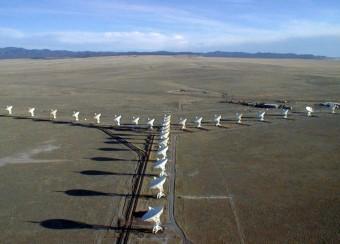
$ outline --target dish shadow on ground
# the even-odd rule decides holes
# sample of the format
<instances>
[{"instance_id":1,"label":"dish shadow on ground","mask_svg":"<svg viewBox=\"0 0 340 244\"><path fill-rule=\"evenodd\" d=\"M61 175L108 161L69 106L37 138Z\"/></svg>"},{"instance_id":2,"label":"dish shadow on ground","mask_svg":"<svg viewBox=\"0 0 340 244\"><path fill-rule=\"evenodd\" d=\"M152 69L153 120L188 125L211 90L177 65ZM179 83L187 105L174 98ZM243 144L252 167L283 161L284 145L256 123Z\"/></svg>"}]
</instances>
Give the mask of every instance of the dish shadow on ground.
<instances>
[{"instance_id":1,"label":"dish shadow on ground","mask_svg":"<svg viewBox=\"0 0 340 244\"><path fill-rule=\"evenodd\" d=\"M55 192L63 193L70 196L83 197L90 197L101 196L120 197L129 197L133 196L133 194L117 193L109 193L97 191L82 189L70 189L72 190L61 191L57 191ZM144 198L150 199L148 198L157 198L153 195L145 194L141 194L137 196L139 197Z\"/></svg>"},{"instance_id":2,"label":"dish shadow on ground","mask_svg":"<svg viewBox=\"0 0 340 244\"><path fill-rule=\"evenodd\" d=\"M85 170L83 171L77 172L75 173L79 173L83 175L94 176L109 175L126 176L134 176L141 175L149 177L154 177L159 175L155 174L137 174L133 173L117 172L100 171L96 170Z\"/></svg>"},{"instance_id":3,"label":"dish shadow on ground","mask_svg":"<svg viewBox=\"0 0 340 244\"><path fill-rule=\"evenodd\" d=\"M126 231L127 229L133 232L152 233L152 229L142 228L131 228L117 227L104 225L100 225L90 224L82 222L66 219L46 219L48 220L38 221L26 221L30 223L38 224L43 227L49 229L60 230L64 230L85 229L106 230L115 230L119 232L122 231Z\"/></svg>"}]
</instances>

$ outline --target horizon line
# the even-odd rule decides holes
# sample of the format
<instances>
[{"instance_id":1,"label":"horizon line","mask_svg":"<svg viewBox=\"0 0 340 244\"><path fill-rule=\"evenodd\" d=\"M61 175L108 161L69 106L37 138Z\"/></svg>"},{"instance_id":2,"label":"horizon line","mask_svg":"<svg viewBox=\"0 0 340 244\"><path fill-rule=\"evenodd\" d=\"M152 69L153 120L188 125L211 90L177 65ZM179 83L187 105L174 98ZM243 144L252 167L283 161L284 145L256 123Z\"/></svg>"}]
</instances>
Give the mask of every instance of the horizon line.
<instances>
[{"instance_id":1,"label":"horizon line","mask_svg":"<svg viewBox=\"0 0 340 244\"><path fill-rule=\"evenodd\" d=\"M96 54L94 53L103 54L108 53L117 54L155 54L159 53L180 54L205 55L210 54L226 54L261 55L281 55L304 56L309 56L314 58L331 59L339 59L340 57L333 57L322 55L320 55L309 53L282 52L259 51L255 52L237 51L216 50L212 51L177 51L161 50L157 50L149 51L151 50L138 51L134 50L124 51L118 51L90 50L75 50L61 49L39 48L29 48L14 46L3 46L5 47L0 47L0 49L21 49L31 51L42 51L61 52L80 53L91 53Z\"/></svg>"}]
</instances>

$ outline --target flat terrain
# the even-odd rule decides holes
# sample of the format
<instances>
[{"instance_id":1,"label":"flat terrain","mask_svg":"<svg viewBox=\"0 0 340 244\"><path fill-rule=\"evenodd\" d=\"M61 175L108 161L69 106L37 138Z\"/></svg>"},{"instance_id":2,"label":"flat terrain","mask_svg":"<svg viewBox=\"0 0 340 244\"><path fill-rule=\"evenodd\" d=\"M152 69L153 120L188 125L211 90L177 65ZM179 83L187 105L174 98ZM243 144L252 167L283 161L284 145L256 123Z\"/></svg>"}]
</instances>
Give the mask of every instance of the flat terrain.
<instances>
[{"instance_id":1,"label":"flat terrain","mask_svg":"<svg viewBox=\"0 0 340 244\"><path fill-rule=\"evenodd\" d=\"M0 152L0 192L2 196L0 204L0 243L113 243L124 231L124 214L130 199L134 180L140 176L136 173L140 162L135 150L129 149L130 144L143 151L149 144L150 136L155 135L143 180L143 184L133 219L133 228L129 239L130 243L177 243L185 239L194 243L336 243L340 241L340 151L340 112L334 115L327 109L316 105L321 102L330 101L340 102L340 62L334 61L207 58L191 57L115 57L49 60L0 60L0 67ZM157 146L157 129L136 131L108 127L111 133L127 141L128 145L114 139L99 128L92 126L94 112L102 112L102 124L106 126L112 124L114 114L123 114L122 124L131 123L132 115L140 115L142 124L154 116L158 125L164 112L171 112L173 121L168 168L169 175L165 188L167 199L155 200L147 185L158 172L151 168ZM282 119L281 110L269 109L263 123L256 120L256 113L260 109L224 102L231 99L235 101L274 102L285 100L294 107L287 120ZM166 231L155 236L145 230L151 226L141 222L138 217L147 207L161 205L165 207L162 219ZM180 117L188 117L188 131L182 131L175 125ZM219 112L223 115L222 128L213 127L212 117ZM203 129L192 128L194 116L203 116ZM303 109L308 104L316 109L315 117L308 118ZM27 107L36 107L36 120L28 119ZM49 110L58 108L57 122L49 121ZM8 118L3 107L14 104L14 116ZM80 111L80 123L71 123L72 111ZM243 125L236 124L235 112L244 112Z\"/></svg>"},{"instance_id":2,"label":"flat terrain","mask_svg":"<svg viewBox=\"0 0 340 244\"><path fill-rule=\"evenodd\" d=\"M227 133L215 132L181 136L178 145L178 156L177 177L178 181L177 196L177 209L180 222L184 223L184 229L194 242L206 242L210 240L223 241L231 243L242 241L246 243L263 243L267 242L278 243L288 242L297 243L336 243L339 239L340 200L339 195L339 164L340 130L339 126L340 116L325 116L321 118L313 118L309 119L295 117L297 121L276 121L269 125L260 124L240 129L231 130ZM207 233L200 230L209 229Z\"/></svg>"}]
</instances>

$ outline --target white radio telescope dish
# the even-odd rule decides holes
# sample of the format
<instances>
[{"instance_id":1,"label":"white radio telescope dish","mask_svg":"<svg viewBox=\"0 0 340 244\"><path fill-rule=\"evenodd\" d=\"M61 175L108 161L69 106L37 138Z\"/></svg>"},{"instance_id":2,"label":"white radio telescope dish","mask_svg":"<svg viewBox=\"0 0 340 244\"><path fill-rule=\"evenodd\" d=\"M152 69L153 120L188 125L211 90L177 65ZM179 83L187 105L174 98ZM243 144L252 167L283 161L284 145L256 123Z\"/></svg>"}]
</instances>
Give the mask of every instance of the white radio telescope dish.
<instances>
[{"instance_id":1,"label":"white radio telescope dish","mask_svg":"<svg viewBox=\"0 0 340 244\"><path fill-rule=\"evenodd\" d=\"M149 127L149 129L153 129L155 119L154 118L150 119L148 118L147 124Z\"/></svg>"},{"instance_id":2,"label":"white radio telescope dish","mask_svg":"<svg viewBox=\"0 0 340 244\"><path fill-rule=\"evenodd\" d=\"M169 119L163 119L162 124L165 125L170 125L170 121L172 120Z\"/></svg>"},{"instance_id":3,"label":"white radio telescope dish","mask_svg":"<svg viewBox=\"0 0 340 244\"><path fill-rule=\"evenodd\" d=\"M179 124L183 127L181 127L182 130L186 129L186 124L187 120L185 117L184 119L180 118Z\"/></svg>"},{"instance_id":4,"label":"white radio telescope dish","mask_svg":"<svg viewBox=\"0 0 340 244\"><path fill-rule=\"evenodd\" d=\"M94 113L94 117L93 117L96 121L97 124L100 124L100 121L101 113L97 114L98 113Z\"/></svg>"},{"instance_id":5,"label":"white radio telescope dish","mask_svg":"<svg viewBox=\"0 0 340 244\"><path fill-rule=\"evenodd\" d=\"M35 108L33 107L34 108L29 108L28 111L30 113L31 117L34 117L35 115Z\"/></svg>"},{"instance_id":6,"label":"white radio telescope dish","mask_svg":"<svg viewBox=\"0 0 340 244\"><path fill-rule=\"evenodd\" d=\"M133 116L132 119L132 123L136 125L140 124L139 123L139 119L141 118Z\"/></svg>"},{"instance_id":7,"label":"white radio telescope dish","mask_svg":"<svg viewBox=\"0 0 340 244\"><path fill-rule=\"evenodd\" d=\"M77 111L74 111L72 115L72 117L74 117L76 121L79 121L79 113L81 112Z\"/></svg>"},{"instance_id":8,"label":"white radio telescope dish","mask_svg":"<svg viewBox=\"0 0 340 244\"><path fill-rule=\"evenodd\" d=\"M164 115L163 120L164 121L169 121L171 119L171 115Z\"/></svg>"},{"instance_id":9,"label":"white radio telescope dish","mask_svg":"<svg viewBox=\"0 0 340 244\"><path fill-rule=\"evenodd\" d=\"M170 129L170 122L168 123L162 123L161 125L161 129L164 130Z\"/></svg>"},{"instance_id":10,"label":"white radio telescope dish","mask_svg":"<svg viewBox=\"0 0 340 244\"><path fill-rule=\"evenodd\" d=\"M171 125L170 120L166 120L168 121L163 121L161 125L162 128L165 129L170 128Z\"/></svg>"},{"instance_id":11,"label":"white radio telescope dish","mask_svg":"<svg viewBox=\"0 0 340 244\"><path fill-rule=\"evenodd\" d=\"M165 133L161 133L160 135L160 139L163 140L168 138L170 133L169 131Z\"/></svg>"},{"instance_id":12,"label":"white radio telescope dish","mask_svg":"<svg viewBox=\"0 0 340 244\"><path fill-rule=\"evenodd\" d=\"M170 129L170 125L165 125L167 126L162 125L161 130L161 132L168 132Z\"/></svg>"},{"instance_id":13,"label":"white radio telescope dish","mask_svg":"<svg viewBox=\"0 0 340 244\"><path fill-rule=\"evenodd\" d=\"M241 124L242 122L242 118L243 114L241 113L236 113L236 119L238 120L237 123Z\"/></svg>"},{"instance_id":14,"label":"white radio telescope dish","mask_svg":"<svg viewBox=\"0 0 340 244\"><path fill-rule=\"evenodd\" d=\"M310 117L314 111L312 107L308 106L306 106L307 114L308 117Z\"/></svg>"},{"instance_id":15,"label":"white radio telescope dish","mask_svg":"<svg viewBox=\"0 0 340 244\"><path fill-rule=\"evenodd\" d=\"M214 115L214 121L216 122L215 126L221 126L221 123L220 123L222 116L220 115Z\"/></svg>"},{"instance_id":16,"label":"white radio telescope dish","mask_svg":"<svg viewBox=\"0 0 340 244\"><path fill-rule=\"evenodd\" d=\"M285 109L284 111L283 109L283 118L286 119L287 119L289 111L289 109Z\"/></svg>"},{"instance_id":17,"label":"white radio telescope dish","mask_svg":"<svg viewBox=\"0 0 340 244\"><path fill-rule=\"evenodd\" d=\"M163 129L160 131L160 135L165 135L170 133L170 128L166 128L168 129Z\"/></svg>"},{"instance_id":18,"label":"white radio telescope dish","mask_svg":"<svg viewBox=\"0 0 340 244\"><path fill-rule=\"evenodd\" d=\"M166 146L168 144L169 140L169 138L166 138L164 139L159 142L160 147L161 146Z\"/></svg>"},{"instance_id":19,"label":"white radio telescope dish","mask_svg":"<svg viewBox=\"0 0 340 244\"><path fill-rule=\"evenodd\" d=\"M198 117L196 116L194 121L197 125L197 128L201 128L201 124L203 119L203 117Z\"/></svg>"},{"instance_id":20,"label":"white radio telescope dish","mask_svg":"<svg viewBox=\"0 0 340 244\"><path fill-rule=\"evenodd\" d=\"M5 110L7 110L9 115L12 115L13 106L12 105L8 105L8 107L7 105Z\"/></svg>"},{"instance_id":21,"label":"white radio telescope dish","mask_svg":"<svg viewBox=\"0 0 340 244\"><path fill-rule=\"evenodd\" d=\"M120 123L122 116L120 115L114 115L114 121L118 127L119 125L120 127Z\"/></svg>"},{"instance_id":22,"label":"white radio telescope dish","mask_svg":"<svg viewBox=\"0 0 340 244\"><path fill-rule=\"evenodd\" d=\"M50 111L50 115L52 116L54 120L57 118L57 111L59 110L55 109L51 109Z\"/></svg>"},{"instance_id":23,"label":"white radio telescope dish","mask_svg":"<svg viewBox=\"0 0 340 244\"><path fill-rule=\"evenodd\" d=\"M338 107L338 105L334 104L333 103L330 107L332 115L333 114L335 114L335 111Z\"/></svg>"},{"instance_id":24,"label":"white radio telescope dish","mask_svg":"<svg viewBox=\"0 0 340 244\"><path fill-rule=\"evenodd\" d=\"M167 145L161 144L160 143L158 149L159 151L167 147Z\"/></svg>"},{"instance_id":25,"label":"white radio telescope dish","mask_svg":"<svg viewBox=\"0 0 340 244\"><path fill-rule=\"evenodd\" d=\"M158 191L157 195L157 199L158 199L165 196L163 186L166 180L166 176L163 176L159 177L154 177L153 179L150 183L150 189L157 189Z\"/></svg>"},{"instance_id":26,"label":"white radio telescope dish","mask_svg":"<svg viewBox=\"0 0 340 244\"><path fill-rule=\"evenodd\" d=\"M258 114L257 114L260 121L264 121L264 117L266 112L264 111L262 112L258 112Z\"/></svg>"},{"instance_id":27,"label":"white radio telescope dish","mask_svg":"<svg viewBox=\"0 0 340 244\"><path fill-rule=\"evenodd\" d=\"M163 211L163 207L149 207L147 212L142 216L142 220L146 222L149 222L154 223L153 230L151 231L155 234L159 231L164 229L161 226L160 216L162 215Z\"/></svg>"},{"instance_id":28,"label":"white radio telescope dish","mask_svg":"<svg viewBox=\"0 0 340 244\"><path fill-rule=\"evenodd\" d=\"M157 155L162 157L163 159L166 158L168 149L168 146L166 146L166 147L162 149L157 151Z\"/></svg>"},{"instance_id":29,"label":"white radio telescope dish","mask_svg":"<svg viewBox=\"0 0 340 244\"><path fill-rule=\"evenodd\" d=\"M164 159L157 159L157 160L154 164L154 169L160 169L161 171L159 175L160 176L167 176L167 173L165 172L166 168L165 168L168 161L168 159L166 158Z\"/></svg>"}]
</instances>

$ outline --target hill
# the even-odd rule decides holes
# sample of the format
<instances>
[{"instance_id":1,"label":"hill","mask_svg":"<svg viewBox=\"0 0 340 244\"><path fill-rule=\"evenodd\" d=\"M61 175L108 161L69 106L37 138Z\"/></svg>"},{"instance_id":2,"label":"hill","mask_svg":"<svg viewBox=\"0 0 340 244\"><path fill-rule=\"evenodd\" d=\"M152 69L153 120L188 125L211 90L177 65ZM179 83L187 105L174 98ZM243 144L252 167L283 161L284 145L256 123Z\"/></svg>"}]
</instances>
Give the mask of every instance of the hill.
<instances>
[{"instance_id":1,"label":"hill","mask_svg":"<svg viewBox=\"0 0 340 244\"><path fill-rule=\"evenodd\" d=\"M173 52L165 51L143 52L112 52L78 51L58 50L40 49L29 49L13 47L7 47L3 48L0 48L0 59L15 59L19 58L42 59L71 58L76 58L97 57L106 56L151 55L156 55L160 56L165 55L173 55L177 56L182 55L196 56L211 57L225 57L248 58L266 58L289 59L325 59L328 57L322 56L318 56L310 54L279 53L269 53L271 52L264 53L260 52L256 53L236 52L215 51L213 52Z\"/></svg>"}]
</instances>

